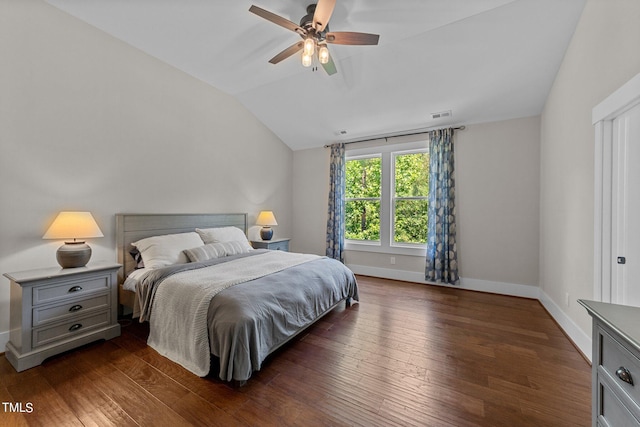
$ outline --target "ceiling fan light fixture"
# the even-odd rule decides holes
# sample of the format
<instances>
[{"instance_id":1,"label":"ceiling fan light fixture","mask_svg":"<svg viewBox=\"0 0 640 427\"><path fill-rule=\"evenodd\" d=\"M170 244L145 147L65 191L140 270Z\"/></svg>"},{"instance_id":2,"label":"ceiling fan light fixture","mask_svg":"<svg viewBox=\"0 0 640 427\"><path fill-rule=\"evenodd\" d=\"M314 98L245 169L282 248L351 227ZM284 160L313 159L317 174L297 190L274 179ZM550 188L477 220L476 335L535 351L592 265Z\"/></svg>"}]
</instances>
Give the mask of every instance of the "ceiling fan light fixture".
<instances>
[{"instance_id":1,"label":"ceiling fan light fixture","mask_svg":"<svg viewBox=\"0 0 640 427\"><path fill-rule=\"evenodd\" d=\"M304 53L303 52L302 59L302 65L305 67L310 67L312 63L312 57L311 55L307 55Z\"/></svg>"},{"instance_id":2,"label":"ceiling fan light fixture","mask_svg":"<svg viewBox=\"0 0 640 427\"><path fill-rule=\"evenodd\" d=\"M250 12L273 23L298 34L303 38L277 54L268 61L272 64L276 64L301 51L302 55L301 59L303 67L313 67L314 72L318 67L314 65L320 63L329 77L337 72L335 64L327 48L327 43L342 45L378 45L379 35L374 34L346 31L330 32L329 23L337 0L316 0L315 4L310 4L307 8L307 13L300 21L299 25L274 13L253 5L249 8Z\"/></svg>"},{"instance_id":3,"label":"ceiling fan light fixture","mask_svg":"<svg viewBox=\"0 0 640 427\"><path fill-rule=\"evenodd\" d=\"M329 51L327 47L323 45L319 48L318 53L318 58L320 63L323 64L327 64L329 61Z\"/></svg>"},{"instance_id":4,"label":"ceiling fan light fixture","mask_svg":"<svg viewBox=\"0 0 640 427\"><path fill-rule=\"evenodd\" d=\"M315 40L311 37L309 37L304 40L304 43L303 54L308 56L312 56L314 54L315 50Z\"/></svg>"}]
</instances>

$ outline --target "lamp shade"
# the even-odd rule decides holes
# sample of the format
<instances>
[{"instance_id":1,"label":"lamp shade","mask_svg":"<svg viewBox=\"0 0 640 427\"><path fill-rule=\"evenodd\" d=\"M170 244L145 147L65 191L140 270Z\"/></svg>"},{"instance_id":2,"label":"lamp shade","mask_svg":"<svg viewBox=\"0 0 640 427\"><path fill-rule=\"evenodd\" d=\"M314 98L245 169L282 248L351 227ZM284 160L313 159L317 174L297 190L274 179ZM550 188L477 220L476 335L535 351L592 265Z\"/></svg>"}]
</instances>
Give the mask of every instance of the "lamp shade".
<instances>
[{"instance_id":1,"label":"lamp shade","mask_svg":"<svg viewBox=\"0 0 640 427\"><path fill-rule=\"evenodd\" d=\"M258 225L267 226L271 226L278 225L275 217L272 211L261 211L257 218L256 223Z\"/></svg>"},{"instance_id":2,"label":"lamp shade","mask_svg":"<svg viewBox=\"0 0 640 427\"><path fill-rule=\"evenodd\" d=\"M100 237L104 236L90 212L60 212L44 235L42 239L74 239L70 242L66 242L56 252L56 259L62 268L71 268L82 267L86 265L90 259L92 251L90 247L83 241L78 241L75 239L80 239Z\"/></svg>"},{"instance_id":3,"label":"lamp shade","mask_svg":"<svg viewBox=\"0 0 640 427\"><path fill-rule=\"evenodd\" d=\"M44 235L42 239L77 239L102 237L104 236L90 212L66 212L64 211L59 213L49 228Z\"/></svg>"},{"instance_id":4,"label":"lamp shade","mask_svg":"<svg viewBox=\"0 0 640 427\"><path fill-rule=\"evenodd\" d=\"M273 236L273 231L270 227L278 224L272 211L261 211L256 221L256 225L261 225L263 226L260 232L261 240L270 240Z\"/></svg>"}]
</instances>

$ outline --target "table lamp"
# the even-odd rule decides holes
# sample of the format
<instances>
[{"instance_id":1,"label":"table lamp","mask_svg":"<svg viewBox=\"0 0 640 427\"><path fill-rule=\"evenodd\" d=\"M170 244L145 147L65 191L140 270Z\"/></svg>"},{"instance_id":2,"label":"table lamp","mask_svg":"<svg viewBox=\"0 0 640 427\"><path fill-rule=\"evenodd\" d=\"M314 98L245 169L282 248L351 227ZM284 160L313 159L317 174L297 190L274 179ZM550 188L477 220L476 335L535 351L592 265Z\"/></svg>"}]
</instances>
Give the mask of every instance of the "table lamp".
<instances>
[{"instance_id":1,"label":"table lamp","mask_svg":"<svg viewBox=\"0 0 640 427\"><path fill-rule=\"evenodd\" d=\"M83 241L79 241L76 239L95 238L104 236L90 212L60 212L44 235L42 239L73 239L73 241L67 241L57 250L56 255L57 260L61 267L66 268L72 268L85 266L90 259L92 251L90 247Z\"/></svg>"},{"instance_id":2,"label":"table lamp","mask_svg":"<svg viewBox=\"0 0 640 427\"><path fill-rule=\"evenodd\" d=\"M263 226L260 231L260 235L261 239L266 241L270 240L273 236L273 229L270 227L278 224L272 211L261 211L256 221L256 225L261 225Z\"/></svg>"}]
</instances>

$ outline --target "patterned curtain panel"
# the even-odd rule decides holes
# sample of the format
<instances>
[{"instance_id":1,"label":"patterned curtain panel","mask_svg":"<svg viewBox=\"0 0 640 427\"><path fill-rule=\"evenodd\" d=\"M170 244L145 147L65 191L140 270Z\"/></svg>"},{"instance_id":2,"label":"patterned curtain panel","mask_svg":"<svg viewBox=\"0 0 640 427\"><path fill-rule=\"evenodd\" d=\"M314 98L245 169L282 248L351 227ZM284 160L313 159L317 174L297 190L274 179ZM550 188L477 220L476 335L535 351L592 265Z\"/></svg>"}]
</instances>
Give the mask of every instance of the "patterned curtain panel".
<instances>
[{"instance_id":1,"label":"patterned curtain panel","mask_svg":"<svg viewBox=\"0 0 640 427\"><path fill-rule=\"evenodd\" d=\"M430 162L430 180L428 218L428 229L425 280L436 283L459 284L456 241L455 200L454 163L453 129L443 129L431 132L429 148Z\"/></svg>"},{"instance_id":2,"label":"patterned curtain panel","mask_svg":"<svg viewBox=\"0 0 640 427\"><path fill-rule=\"evenodd\" d=\"M344 247L345 225L344 217L345 213L345 143L331 144L330 175L330 188L328 206L328 213L326 243L326 255L344 263Z\"/></svg>"}]
</instances>

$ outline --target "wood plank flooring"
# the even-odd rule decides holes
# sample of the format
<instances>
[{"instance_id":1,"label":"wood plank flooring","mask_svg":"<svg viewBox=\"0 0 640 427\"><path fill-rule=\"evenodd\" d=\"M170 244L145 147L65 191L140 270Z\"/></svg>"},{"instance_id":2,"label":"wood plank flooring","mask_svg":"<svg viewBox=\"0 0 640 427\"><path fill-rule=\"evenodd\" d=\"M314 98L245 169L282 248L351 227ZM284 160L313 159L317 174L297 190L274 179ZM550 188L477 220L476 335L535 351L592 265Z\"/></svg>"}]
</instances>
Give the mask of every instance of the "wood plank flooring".
<instances>
[{"instance_id":1,"label":"wood plank flooring","mask_svg":"<svg viewBox=\"0 0 640 427\"><path fill-rule=\"evenodd\" d=\"M106 342L101 341L47 360L43 365L17 374L4 356L0 356L0 402L32 403L33 413L8 412L0 408L0 425L65 426L179 426L183 425L228 426L582 426L590 426L590 367L540 304L533 300L359 276L361 303L346 309L341 305L267 360L243 388L235 389L213 377L199 378L145 346L148 325L123 321L122 336Z\"/></svg>"}]
</instances>

